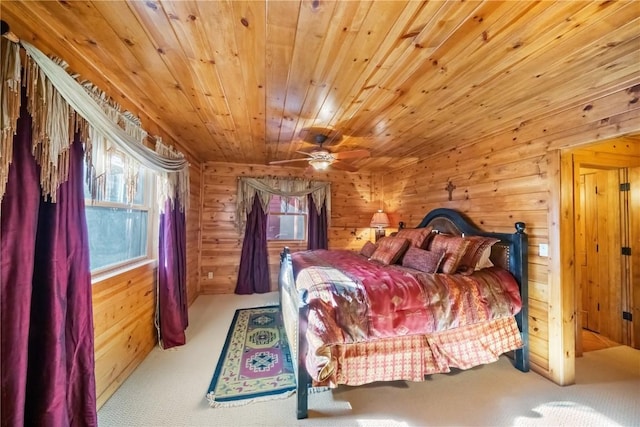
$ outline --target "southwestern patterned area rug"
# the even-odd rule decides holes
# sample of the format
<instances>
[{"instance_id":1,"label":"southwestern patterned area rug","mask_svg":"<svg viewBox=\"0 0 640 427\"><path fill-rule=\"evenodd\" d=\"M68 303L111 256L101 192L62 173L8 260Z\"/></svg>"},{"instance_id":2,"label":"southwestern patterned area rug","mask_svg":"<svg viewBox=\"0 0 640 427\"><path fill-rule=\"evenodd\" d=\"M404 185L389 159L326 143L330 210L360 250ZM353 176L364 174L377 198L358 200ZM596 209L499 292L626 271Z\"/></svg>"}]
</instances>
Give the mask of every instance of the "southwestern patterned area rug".
<instances>
[{"instance_id":1,"label":"southwestern patterned area rug","mask_svg":"<svg viewBox=\"0 0 640 427\"><path fill-rule=\"evenodd\" d=\"M210 406L217 407L239 406L258 401L285 398L295 392L295 379L292 361L278 306L238 309L235 314L207 394Z\"/></svg>"}]
</instances>

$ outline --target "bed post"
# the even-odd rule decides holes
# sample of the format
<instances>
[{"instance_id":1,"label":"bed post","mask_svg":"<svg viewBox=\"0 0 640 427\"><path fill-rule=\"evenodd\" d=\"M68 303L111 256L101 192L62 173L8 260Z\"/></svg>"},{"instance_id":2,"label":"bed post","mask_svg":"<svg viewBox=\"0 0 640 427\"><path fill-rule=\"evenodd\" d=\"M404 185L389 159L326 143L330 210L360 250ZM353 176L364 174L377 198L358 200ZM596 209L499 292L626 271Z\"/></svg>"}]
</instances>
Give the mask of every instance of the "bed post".
<instances>
[{"instance_id":1,"label":"bed post","mask_svg":"<svg viewBox=\"0 0 640 427\"><path fill-rule=\"evenodd\" d=\"M528 321L528 235L524 232L526 223L520 222L515 223L516 232L514 236L512 249L514 252L510 257L510 269L518 281L520 286L520 292L522 300L522 309L515 317L522 336L524 347L515 351L514 356L516 368L524 372L529 372L529 344Z\"/></svg>"},{"instance_id":2,"label":"bed post","mask_svg":"<svg viewBox=\"0 0 640 427\"><path fill-rule=\"evenodd\" d=\"M311 384L311 378L306 369L305 358L307 350L306 336L308 313L308 307L305 292L299 292L296 288L290 251L289 247L285 247L281 254L281 258L279 278L279 296L281 312L285 306L282 299L286 298L293 307L297 313L296 326L297 333L295 337L288 336L296 340L295 347L290 342L290 348L295 348L295 354L292 354L294 366L297 378L297 387L296 391L297 397L297 419L303 419L308 417L308 398L309 388Z\"/></svg>"},{"instance_id":3,"label":"bed post","mask_svg":"<svg viewBox=\"0 0 640 427\"><path fill-rule=\"evenodd\" d=\"M301 304L299 311L298 343L297 362L297 419L304 419L308 417L308 398L309 388L311 384L311 378L307 371L306 367L305 356L307 351L306 334L308 315L308 304Z\"/></svg>"}]
</instances>

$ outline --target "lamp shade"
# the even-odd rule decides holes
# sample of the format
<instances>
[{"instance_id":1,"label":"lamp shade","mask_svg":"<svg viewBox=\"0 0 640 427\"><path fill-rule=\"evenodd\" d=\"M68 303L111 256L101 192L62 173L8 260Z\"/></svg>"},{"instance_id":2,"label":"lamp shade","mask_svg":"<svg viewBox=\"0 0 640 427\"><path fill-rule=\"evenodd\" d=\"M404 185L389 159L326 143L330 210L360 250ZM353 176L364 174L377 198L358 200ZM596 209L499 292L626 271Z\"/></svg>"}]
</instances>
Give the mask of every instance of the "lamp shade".
<instances>
[{"instance_id":1,"label":"lamp shade","mask_svg":"<svg viewBox=\"0 0 640 427\"><path fill-rule=\"evenodd\" d=\"M328 166L332 163L328 160L322 159L311 159L310 161L309 159L309 164L316 170L324 170L328 168Z\"/></svg>"},{"instance_id":2,"label":"lamp shade","mask_svg":"<svg viewBox=\"0 0 640 427\"><path fill-rule=\"evenodd\" d=\"M390 224L387 214L382 211L383 210L378 210L378 212L374 213L370 225L370 227L374 227L381 228L388 227Z\"/></svg>"}]
</instances>

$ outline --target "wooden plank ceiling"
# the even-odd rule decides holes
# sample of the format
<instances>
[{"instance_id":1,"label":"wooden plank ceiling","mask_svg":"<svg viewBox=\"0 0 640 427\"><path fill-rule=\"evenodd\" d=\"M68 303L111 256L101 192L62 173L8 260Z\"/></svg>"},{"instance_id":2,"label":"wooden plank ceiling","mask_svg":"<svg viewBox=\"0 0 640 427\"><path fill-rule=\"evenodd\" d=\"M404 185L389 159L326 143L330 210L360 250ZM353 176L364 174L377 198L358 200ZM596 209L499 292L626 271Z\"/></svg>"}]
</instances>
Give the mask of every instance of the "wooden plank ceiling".
<instances>
[{"instance_id":1,"label":"wooden plank ceiling","mask_svg":"<svg viewBox=\"0 0 640 427\"><path fill-rule=\"evenodd\" d=\"M321 129L330 132L329 150L369 149L373 157L353 162L363 170L383 170L515 128L527 120L546 117L640 83L640 2L530 1L335 1L37 1L21 2L2 0L0 13L15 34L44 51L67 61L70 69L93 82L140 118L147 129L161 129L198 160L257 164L302 157L296 150L310 150L313 145L305 142Z\"/></svg>"}]
</instances>

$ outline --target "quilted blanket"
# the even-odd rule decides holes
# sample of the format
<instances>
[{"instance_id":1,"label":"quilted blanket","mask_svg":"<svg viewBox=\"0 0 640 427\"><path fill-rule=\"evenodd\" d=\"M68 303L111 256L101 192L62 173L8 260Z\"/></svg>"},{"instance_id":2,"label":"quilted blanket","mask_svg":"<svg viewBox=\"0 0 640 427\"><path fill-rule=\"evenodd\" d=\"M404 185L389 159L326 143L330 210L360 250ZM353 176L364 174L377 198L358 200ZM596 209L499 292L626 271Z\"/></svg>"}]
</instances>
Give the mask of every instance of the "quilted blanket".
<instances>
[{"instance_id":1,"label":"quilted blanket","mask_svg":"<svg viewBox=\"0 0 640 427\"><path fill-rule=\"evenodd\" d=\"M387 266L377 263L351 251L327 250L316 250L293 253L292 258L298 289L306 289L309 308L309 323L307 334L311 347L317 348L328 345L368 341L378 339L411 335L425 335L511 316L519 312L522 306L517 282L508 271L496 267L480 270L471 275L428 274L396 265Z\"/></svg>"}]
</instances>

